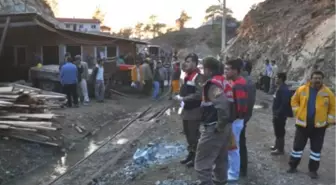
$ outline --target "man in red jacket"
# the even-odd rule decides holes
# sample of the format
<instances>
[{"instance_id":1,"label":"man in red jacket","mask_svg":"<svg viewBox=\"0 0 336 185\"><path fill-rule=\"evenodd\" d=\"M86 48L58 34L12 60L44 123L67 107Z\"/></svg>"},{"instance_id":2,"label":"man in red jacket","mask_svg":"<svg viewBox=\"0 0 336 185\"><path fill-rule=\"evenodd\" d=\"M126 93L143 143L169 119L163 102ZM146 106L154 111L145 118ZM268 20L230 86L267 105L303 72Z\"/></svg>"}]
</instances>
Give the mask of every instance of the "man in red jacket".
<instances>
[{"instance_id":1,"label":"man in red jacket","mask_svg":"<svg viewBox=\"0 0 336 185\"><path fill-rule=\"evenodd\" d=\"M224 72L227 79L232 81L233 105L231 113L232 129L235 141L237 144L236 148L230 150L228 160L229 158L228 179L230 181L235 181L239 179L240 173L240 154L239 147L238 143L240 142L240 135L242 130L244 126L244 119L248 111L248 95L247 82L240 74L243 62L239 59L233 60L228 61L225 65Z\"/></svg>"}]
</instances>

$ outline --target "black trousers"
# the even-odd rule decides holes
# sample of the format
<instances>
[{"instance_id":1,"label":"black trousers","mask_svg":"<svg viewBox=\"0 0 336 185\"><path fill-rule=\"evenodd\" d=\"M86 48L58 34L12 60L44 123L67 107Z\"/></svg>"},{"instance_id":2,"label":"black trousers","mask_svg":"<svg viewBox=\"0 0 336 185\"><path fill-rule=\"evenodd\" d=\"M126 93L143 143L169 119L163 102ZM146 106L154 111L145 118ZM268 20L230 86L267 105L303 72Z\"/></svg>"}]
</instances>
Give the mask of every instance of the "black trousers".
<instances>
[{"instance_id":1,"label":"black trousers","mask_svg":"<svg viewBox=\"0 0 336 185\"><path fill-rule=\"evenodd\" d=\"M161 93L165 92L164 91L164 81L162 80L159 82L160 84Z\"/></svg>"},{"instance_id":2,"label":"black trousers","mask_svg":"<svg viewBox=\"0 0 336 185\"><path fill-rule=\"evenodd\" d=\"M264 92L268 93L270 89L270 82L271 78L268 76L264 76L263 78Z\"/></svg>"},{"instance_id":3,"label":"black trousers","mask_svg":"<svg viewBox=\"0 0 336 185\"><path fill-rule=\"evenodd\" d=\"M70 108L72 106L72 102L76 105L78 105L78 99L77 88L77 84L67 84L63 85L63 92L66 94L67 98L67 104Z\"/></svg>"},{"instance_id":4,"label":"black trousers","mask_svg":"<svg viewBox=\"0 0 336 185\"><path fill-rule=\"evenodd\" d=\"M183 120L183 130L185 134L188 145L188 148L187 148L189 152L196 152L198 141L200 137L200 133L199 129L200 125L200 121L190 120Z\"/></svg>"},{"instance_id":5,"label":"black trousers","mask_svg":"<svg viewBox=\"0 0 336 185\"><path fill-rule=\"evenodd\" d=\"M272 123L273 122L274 133L276 138L284 138L286 132L285 128L287 119L286 117L279 116L281 117L273 117Z\"/></svg>"},{"instance_id":6,"label":"black trousers","mask_svg":"<svg viewBox=\"0 0 336 185\"><path fill-rule=\"evenodd\" d=\"M150 95L152 92L153 80L145 80L145 83L143 89L145 95Z\"/></svg>"},{"instance_id":7,"label":"black trousers","mask_svg":"<svg viewBox=\"0 0 336 185\"><path fill-rule=\"evenodd\" d=\"M242 174L246 174L247 173L248 159L248 153L246 143L246 130L247 122L244 121L244 126L241 132L240 137L239 145L240 151L240 171Z\"/></svg>"},{"instance_id":8,"label":"black trousers","mask_svg":"<svg viewBox=\"0 0 336 185\"><path fill-rule=\"evenodd\" d=\"M322 146L323 148L324 139L326 128L313 128L313 126L312 126L305 128L297 126L294 139L293 150L290 159L289 164L291 168L297 168L300 162L303 152L304 149L309 138L310 140L310 147L311 151L310 154L310 158L308 167L310 172L311 171L315 172L318 170L320 162L321 154Z\"/></svg>"}]
</instances>

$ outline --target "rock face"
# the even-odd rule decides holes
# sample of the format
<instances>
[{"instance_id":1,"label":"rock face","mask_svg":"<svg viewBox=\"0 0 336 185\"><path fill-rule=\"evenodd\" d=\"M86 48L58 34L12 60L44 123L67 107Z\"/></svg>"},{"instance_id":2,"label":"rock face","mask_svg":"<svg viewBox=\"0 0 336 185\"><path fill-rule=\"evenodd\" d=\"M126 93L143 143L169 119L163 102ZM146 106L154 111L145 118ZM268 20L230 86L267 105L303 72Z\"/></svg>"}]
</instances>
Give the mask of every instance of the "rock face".
<instances>
[{"instance_id":1,"label":"rock face","mask_svg":"<svg viewBox=\"0 0 336 185\"><path fill-rule=\"evenodd\" d=\"M46 0L0 0L0 14L5 14L26 13L36 13L41 14L44 18L53 23L57 26L59 27L63 27L63 25L58 22L55 18L54 14L47 2Z\"/></svg>"},{"instance_id":2,"label":"rock face","mask_svg":"<svg viewBox=\"0 0 336 185\"><path fill-rule=\"evenodd\" d=\"M335 0L266 0L248 13L238 31L237 41L233 43L228 52L228 56L235 57L247 57L254 63L254 76L262 71L264 62L266 58L277 61L280 70L288 73L289 80L300 80L309 73L311 67L315 64L325 73L326 81L329 85L335 85Z\"/></svg>"}]
</instances>

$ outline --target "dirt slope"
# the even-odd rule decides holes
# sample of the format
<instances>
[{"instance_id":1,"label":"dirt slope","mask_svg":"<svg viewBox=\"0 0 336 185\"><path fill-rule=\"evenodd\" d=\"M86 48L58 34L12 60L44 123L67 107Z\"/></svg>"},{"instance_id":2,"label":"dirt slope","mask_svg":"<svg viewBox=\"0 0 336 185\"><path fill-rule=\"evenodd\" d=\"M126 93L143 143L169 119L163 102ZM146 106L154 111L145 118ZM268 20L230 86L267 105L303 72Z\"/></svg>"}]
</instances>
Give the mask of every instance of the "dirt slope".
<instances>
[{"instance_id":1,"label":"dirt slope","mask_svg":"<svg viewBox=\"0 0 336 185\"><path fill-rule=\"evenodd\" d=\"M216 55L220 52L221 44L221 24L216 24L214 25L205 25L200 27L196 29L192 28L186 28L179 31L171 32L155 38L150 41L152 44L156 44L165 47L175 48L179 50L179 57L183 57L190 52L194 52L198 54L200 58L205 57L209 55ZM230 19L228 22L227 31L227 41L236 36L236 30L240 24L234 19ZM228 26L232 23L236 26Z\"/></svg>"},{"instance_id":2,"label":"dirt slope","mask_svg":"<svg viewBox=\"0 0 336 185\"><path fill-rule=\"evenodd\" d=\"M247 14L238 30L238 39L228 51L228 55L233 57L240 56L245 56L249 55L256 68L255 75L261 71L265 58L277 61L280 70L289 72L289 78L295 80L301 80L302 77L313 64L318 64L321 70L326 73L326 82L335 84L335 0L267 0L261 3Z\"/></svg>"}]
</instances>

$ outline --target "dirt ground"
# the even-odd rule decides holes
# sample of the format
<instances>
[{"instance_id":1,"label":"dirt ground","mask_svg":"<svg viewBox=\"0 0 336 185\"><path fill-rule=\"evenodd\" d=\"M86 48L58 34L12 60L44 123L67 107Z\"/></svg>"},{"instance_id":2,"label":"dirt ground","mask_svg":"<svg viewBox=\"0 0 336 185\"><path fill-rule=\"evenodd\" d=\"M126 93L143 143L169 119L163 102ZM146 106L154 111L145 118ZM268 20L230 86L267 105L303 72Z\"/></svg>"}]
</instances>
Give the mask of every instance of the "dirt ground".
<instances>
[{"instance_id":1,"label":"dirt ground","mask_svg":"<svg viewBox=\"0 0 336 185\"><path fill-rule=\"evenodd\" d=\"M105 132L101 139L102 139L122 128L122 121L117 121L127 118L132 113L144 105L147 99L128 99L116 96L113 99L107 100L103 103L97 103L93 100L90 105L77 108L68 108L51 111L65 117L60 120L62 127L62 134L64 137L65 148L56 148L23 141L4 137L0 137L0 184L4 184L8 181L19 179L23 176L26 176L43 167L53 163L58 160L69 151L87 149L89 144L90 139L94 135L99 135L100 129ZM74 124L80 125L87 130L80 134L74 127Z\"/></svg>"},{"instance_id":2,"label":"dirt ground","mask_svg":"<svg viewBox=\"0 0 336 185\"><path fill-rule=\"evenodd\" d=\"M288 166L289 153L291 150L295 128L293 118L287 122L286 149L286 155L277 157L270 155L269 147L273 144L274 139L271 118L271 109L272 97L259 91L257 95L257 100L253 117L248 124L247 133L247 143L249 154L249 158L248 177L242 179L238 182L233 184L264 185L335 185L335 128L333 127L328 129L322 153L323 155L319 172L320 176L319 180L312 180L305 174L308 170L309 148L309 142L306 148L304 157L299 168L299 173L295 174L286 174ZM142 185L161 184L157 181L162 181L170 179L175 180L184 180L188 182L195 182L196 178L195 173L193 169L189 169L179 164L180 157L175 158L165 165L152 166L143 171L132 180L125 182L124 178L117 175L112 175L120 168L124 168L126 164L130 162L133 154L137 148L145 146L149 143L159 138L163 138L168 141L174 142L179 141L185 142L184 135L181 134L182 126L180 118L176 113L176 108L171 110L170 115L166 114L165 118L162 119L160 123L156 124L134 143L132 150L128 151L118 163L102 174L100 178L104 179L104 183L100 184L113 185L127 184L130 185ZM190 185L187 183L185 184L181 183L181 185ZM180 184L176 182L174 185Z\"/></svg>"}]
</instances>

